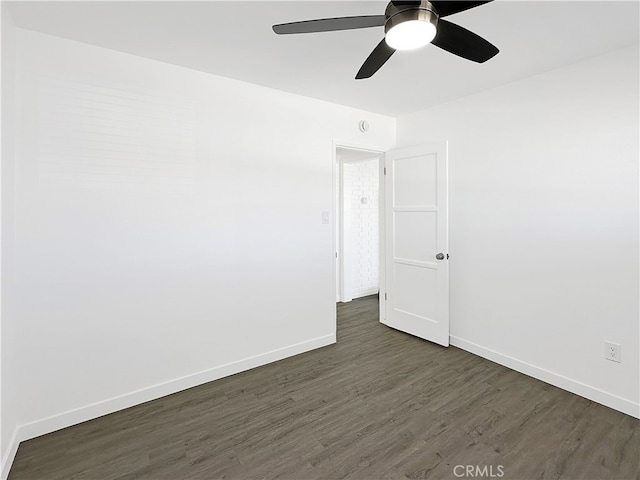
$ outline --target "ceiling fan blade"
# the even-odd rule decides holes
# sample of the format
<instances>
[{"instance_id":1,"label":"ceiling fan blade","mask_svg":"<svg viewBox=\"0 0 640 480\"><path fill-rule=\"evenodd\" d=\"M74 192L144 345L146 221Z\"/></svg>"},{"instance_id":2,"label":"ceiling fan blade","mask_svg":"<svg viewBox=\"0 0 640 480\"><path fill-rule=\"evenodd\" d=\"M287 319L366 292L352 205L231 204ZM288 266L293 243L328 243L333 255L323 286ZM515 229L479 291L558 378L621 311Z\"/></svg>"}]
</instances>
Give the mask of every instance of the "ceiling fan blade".
<instances>
[{"instance_id":1,"label":"ceiling fan blade","mask_svg":"<svg viewBox=\"0 0 640 480\"><path fill-rule=\"evenodd\" d=\"M437 26L437 34L431 43L449 52L466 59L480 63L484 63L498 53L499 49L489 42L476 34L462 27L442 19L439 19Z\"/></svg>"},{"instance_id":2,"label":"ceiling fan blade","mask_svg":"<svg viewBox=\"0 0 640 480\"><path fill-rule=\"evenodd\" d=\"M432 5L435 7L438 14L440 18L458 13L490 2L493 0L483 1L458 1L436 0L431 0Z\"/></svg>"},{"instance_id":3,"label":"ceiling fan blade","mask_svg":"<svg viewBox=\"0 0 640 480\"><path fill-rule=\"evenodd\" d=\"M379 70L395 52L395 49L389 47L384 38L376 47L365 61L355 77L357 79L362 79L369 78Z\"/></svg>"},{"instance_id":4,"label":"ceiling fan blade","mask_svg":"<svg viewBox=\"0 0 640 480\"><path fill-rule=\"evenodd\" d=\"M369 16L358 16L331 18L303 21L273 25L273 31L277 34L290 34L307 33L345 30L383 26L386 19L384 15L371 15Z\"/></svg>"}]
</instances>

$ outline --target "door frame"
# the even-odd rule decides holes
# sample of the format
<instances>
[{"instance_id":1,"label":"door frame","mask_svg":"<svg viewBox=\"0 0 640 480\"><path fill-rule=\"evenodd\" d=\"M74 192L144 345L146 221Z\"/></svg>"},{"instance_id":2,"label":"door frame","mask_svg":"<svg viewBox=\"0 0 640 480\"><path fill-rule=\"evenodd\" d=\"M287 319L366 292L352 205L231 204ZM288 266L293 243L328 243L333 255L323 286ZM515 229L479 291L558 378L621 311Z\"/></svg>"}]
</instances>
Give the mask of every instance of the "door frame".
<instances>
[{"instance_id":1,"label":"door frame","mask_svg":"<svg viewBox=\"0 0 640 480\"><path fill-rule=\"evenodd\" d=\"M337 238L338 221L341 221L338 214L337 193L336 189L337 169L337 148L344 148L365 151L378 155L380 160L379 177L379 289L380 293L379 306L379 321L385 324L386 316L386 300L384 296L386 291L386 180L385 173L387 165L387 151L399 149L396 145L392 149L379 145L354 143L349 141L332 140L332 213L333 220L332 224L333 264L333 285L332 294L336 297L337 286L336 281L338 273L337 268L338 263L342 266L342 259L336 263L335 255L338 251ZM421 143L435 143L444 142L448 146L449 142L445 140L427 140ZM449 204L450 191L449 190L447 200ZM446 224L449 231L449 217ZM450 179L448 174L447 181L450 185Z\"/></svg>"},{"instance_id":2,"label":"door frame","mask_svg":"<svg viewBox=\"0 0 640 480\"><path fill-rule=\"evenodd\" d=\"M336 187L339 179L339 189L342 190L342 164L339 160L337 154L338 148L354 150L371 153L373 157L378 157L379 161L379 254L380 265L379 270L379 277L380 291L383 292L384 280L384 238L384 179L383 172L385 161L385 148L377 145L366 144L357 144L350 142L335 140L332 143L332 159L333 163L332 170L332 190L333 194L332 207L333 226L332 232L334 259L333 291L335 295L338 290L338 277L341 281L338 302L348 301L352 299L345 293L345 286L343 281L345 268L344 261L344 236L342 232L344 223L342 216L343 207L342 202L343 196L342 191L338 192ZM339 233L340 246L337 242ZM338 255L337 260L334 255ZM340 198L340 204L337 203Z\"/></svg>"}]
</instances>

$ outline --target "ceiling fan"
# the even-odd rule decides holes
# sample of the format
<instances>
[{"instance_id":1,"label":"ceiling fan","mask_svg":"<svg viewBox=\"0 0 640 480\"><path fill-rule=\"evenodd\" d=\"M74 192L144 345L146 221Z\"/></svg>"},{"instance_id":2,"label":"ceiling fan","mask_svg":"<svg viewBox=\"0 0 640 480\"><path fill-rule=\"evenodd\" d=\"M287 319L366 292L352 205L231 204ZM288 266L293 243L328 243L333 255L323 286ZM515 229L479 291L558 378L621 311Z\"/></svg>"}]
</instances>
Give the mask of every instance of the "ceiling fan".
<instances>
[{"instance_id":1,"label":"ceiling fan","mask_svg":"<svg viewBox=\"0 0 640 480\"><path fill-rule=\"evenodd\" d=\"M375 74L397 50L411 50L431 43L442 49L461 57L475 62L482 63L495 56L499 51L494 45L474 33L443 18L493 1L421 0L392 0L387 7L384 15L355 16L310 20L274 25L273 29L276 34L293 34L345 30L385 26L385 36L366 60L356 75L356 79L368 78Z\"/></svg>"}]
</instances>

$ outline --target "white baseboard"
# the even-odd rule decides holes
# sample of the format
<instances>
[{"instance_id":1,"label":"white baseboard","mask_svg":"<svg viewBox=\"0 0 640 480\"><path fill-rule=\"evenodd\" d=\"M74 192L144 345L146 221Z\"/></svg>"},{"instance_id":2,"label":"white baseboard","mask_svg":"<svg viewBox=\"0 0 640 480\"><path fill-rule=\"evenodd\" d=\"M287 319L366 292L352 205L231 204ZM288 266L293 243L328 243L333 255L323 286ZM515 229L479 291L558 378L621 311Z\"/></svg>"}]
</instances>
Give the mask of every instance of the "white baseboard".
<instances>
[{"instance_id":1,"label":"white baseboard","mask_svg":"<svg viewBox=\"0 0 640 480\"><path fill-rule=\"evenodd\" d=\"M157 385L139 390L82 407L26 424L20 425L16 428L2 461L2 467L0 471L0 480L6 480L17 451L20 442L33 438L127 408L238 373L332 344L336 343L336 333L271 351L265 353L189 375Z\"/></svg>"},{"instance_id":2,"label":"white baseboard","mask_svg":"<svg viewBox=\"0 0 640 480\"><path fill-rule=\"evenodd\" d=\"M508 356L455 336L450 336L450 344L469 352L532 377L614 409L640 419L640 404L631 401L550 371Z\"/></svg>"},{"instance_id":3,"label":"white baseboard","mask_svg":"<svg viewBox=\"0 0 640 480\"><path fill-rule=\"evenodd\" d=\"M20 442L17 437L18 433L18 429L15 429L11 438L9 442L9 447L6 453L1 460L0 477L1 480L6 480L8 476L11 466L15 458L18 448Z\"/></svg>"}]
</instances>

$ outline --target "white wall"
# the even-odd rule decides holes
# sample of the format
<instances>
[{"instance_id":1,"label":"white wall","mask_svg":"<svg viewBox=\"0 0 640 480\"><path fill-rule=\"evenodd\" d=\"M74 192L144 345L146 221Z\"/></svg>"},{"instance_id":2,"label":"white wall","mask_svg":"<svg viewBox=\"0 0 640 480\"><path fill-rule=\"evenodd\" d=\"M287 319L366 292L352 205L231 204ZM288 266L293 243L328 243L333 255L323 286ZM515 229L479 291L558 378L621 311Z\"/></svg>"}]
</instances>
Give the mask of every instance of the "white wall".
<instances>
[{"instance_id":1,"label":"white wall","mask_svg":"<svg viewBox=\"0 0 640 480\"><path fill-rule=\"evenodd\" d=\"M14 115L15 37L15 27L4 2L1 7L2 24L1 87L2 99L2 115L0 179L0 214L1 218L0 233L0 363L0 468L9 456L11 448L11 439L16 427L15 414L19 399L16 393L17 377L18 373L12 367L16 366L19 353L16 343L16 324L12 306L13 261L15 254L13 238L14 226L13 212L15 207L15 198L13 180L15 171L13 162L15 147Z\"/></svg>"},{"instance_id":2,"label":"white wall","mask_svg":"<svg viewBox=\"0 0 640 480\"><path fill-rule=\"evenodd\" d=\"M623 49L398 119L398 146L407 146L433 140L449 140L450 175L451 331L453 344L637 416L639 415L639 266L638 109L639 101L638 46ZM622 343L622 364L604 360L604 340Z\"/></svg>"},{"instance_id":3,"label":"white wall","mask_svg":"<svg viewBox=\"0 0 640 480\"><path fill-rule=\"evenodd\" d=\"M344 198L346 219L349 224L349 247L347 251L350 257L346 260L350 262L350 290L352 298L358 298L377 293L379 286L379 192L379 161L377 157L369 160L345 163L343 167Z\"/></svg>"},{"instance_id":4,"label":"white wall","mask_svg":"<svg viewBox=\"0 0 640 480\"><path fill-rule=\"evenodd\" d=\"M16 325L20 355L18 392L21 400L14 418L23 438L265 362L335 341L334 240L332 223L322 224L322 211L333 210L333 141L344 141L388 150L395 142L394 119L28 31L18 30L18 143L16 181L16 262L17 266ZM372 129L364 135L358 129L358 120L367 118Z\"/></svg>"}]
</instances>

